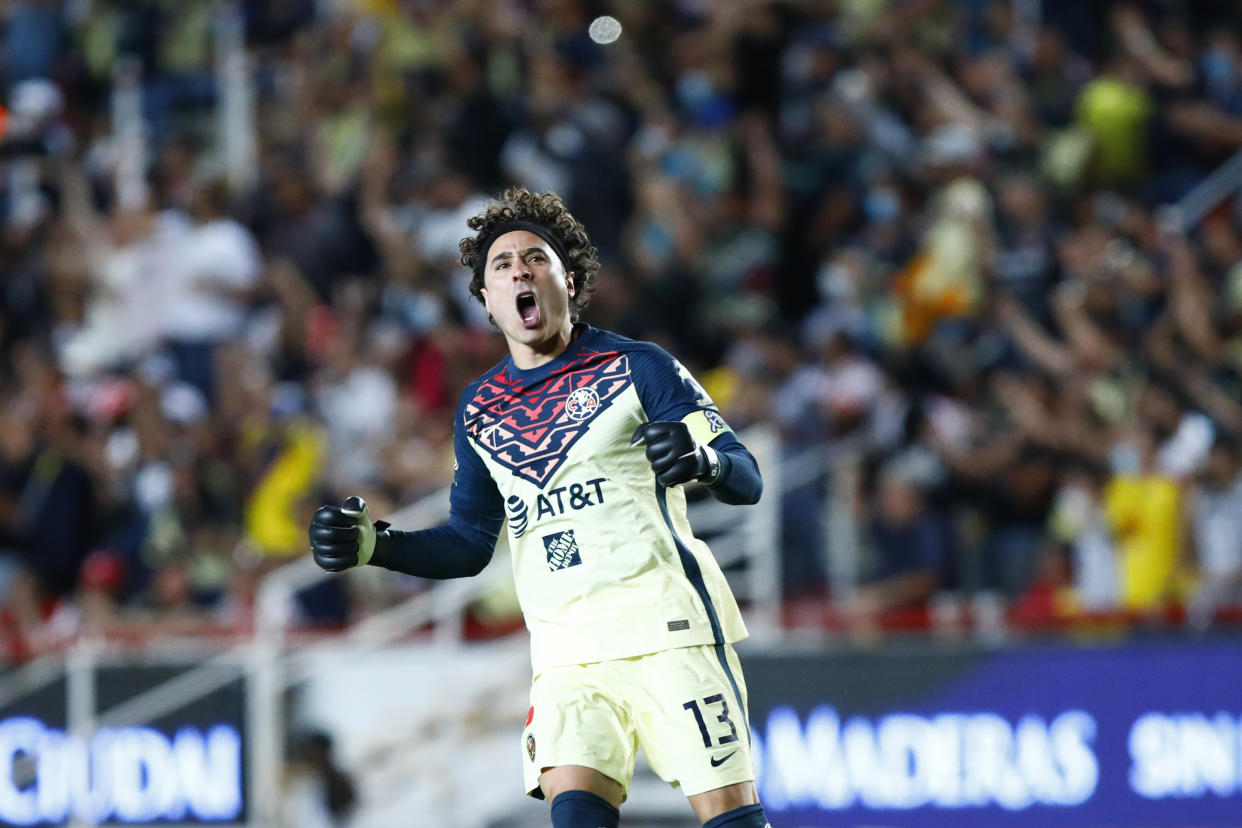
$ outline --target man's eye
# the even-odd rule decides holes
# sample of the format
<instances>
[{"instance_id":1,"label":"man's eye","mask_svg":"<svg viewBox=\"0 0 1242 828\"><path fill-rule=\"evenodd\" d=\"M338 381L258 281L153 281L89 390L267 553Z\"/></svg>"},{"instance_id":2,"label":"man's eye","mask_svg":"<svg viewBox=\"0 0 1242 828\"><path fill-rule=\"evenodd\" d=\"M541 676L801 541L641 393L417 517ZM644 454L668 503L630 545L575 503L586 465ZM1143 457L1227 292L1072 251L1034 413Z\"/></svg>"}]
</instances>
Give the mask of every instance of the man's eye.
<instances>
[{"instance_id":1,"label":"man's eye","mask_svg":"<svg viewBox=\"0 0 1242 828\"><path fill-rule=\"evenodd\" d=\"M496 265L496 269L499 270L506 268L509 264L506 262L501 262Z\"/></svg>"},{"instance_id":2,"label":"man's eye","mask_svg":"<svg viewBox=\"0 0 1242 828\"><path fill-rule=\"evenodd\" d=\"M541 254L532 254L529 258L535 261L542 261L546 258Z\"/></svg>"}]
</instances>

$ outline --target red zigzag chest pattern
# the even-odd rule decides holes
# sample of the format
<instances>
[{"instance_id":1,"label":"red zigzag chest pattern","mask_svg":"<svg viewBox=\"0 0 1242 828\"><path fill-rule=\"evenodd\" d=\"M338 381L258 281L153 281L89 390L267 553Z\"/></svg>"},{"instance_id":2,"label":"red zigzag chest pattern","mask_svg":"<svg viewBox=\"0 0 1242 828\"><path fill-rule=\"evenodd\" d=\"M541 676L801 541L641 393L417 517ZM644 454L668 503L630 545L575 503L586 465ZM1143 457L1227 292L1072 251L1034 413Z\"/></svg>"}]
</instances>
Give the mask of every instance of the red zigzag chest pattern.
<instances>
[{"instance_id":1,"label":"red zigzag chest pattern","mask_svg":"<svg viewBox=\"0 0 1242 828\"><path fill-rule=\"evenodd\" d=\"M632 382L628 356L615 352L584 352L543 379L529 381L513 376L507 367L482 382L464 410L464 425L470 438L499 464L509 469L517 476L542 488L564 462L569 451L587 431L598 415L610 405Z\"/></svg>"}]
</instances>

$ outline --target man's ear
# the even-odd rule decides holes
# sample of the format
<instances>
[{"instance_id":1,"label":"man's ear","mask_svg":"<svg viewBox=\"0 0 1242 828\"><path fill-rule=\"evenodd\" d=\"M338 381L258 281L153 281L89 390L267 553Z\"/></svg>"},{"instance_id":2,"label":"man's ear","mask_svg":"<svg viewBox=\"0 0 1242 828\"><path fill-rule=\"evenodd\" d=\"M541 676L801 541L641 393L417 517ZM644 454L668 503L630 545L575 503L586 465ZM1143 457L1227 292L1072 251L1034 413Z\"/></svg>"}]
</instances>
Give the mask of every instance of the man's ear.
<instances>
[{"instance_id":1,"label":"man's ear","mask_svg":"<svg viewBox=\"0 0 1242 828\"><path fill-rule=\"evenodd\" d=\"M572 298L575 295L576 289L574 281L574 273L569 271L566 276L568 296Z\"/></svg>"},{"instance_id":2,"label":"man's ear","mask_svg":"<svg viewBox=\"0 0 1242 828\"><path fill-rule=\"evenodd\" d=\"M480 296L483 301L484 306L490 315L491 312L488 303L488 292L485 288L481 288L479 292Z\"/></svg>"}]
</instances>

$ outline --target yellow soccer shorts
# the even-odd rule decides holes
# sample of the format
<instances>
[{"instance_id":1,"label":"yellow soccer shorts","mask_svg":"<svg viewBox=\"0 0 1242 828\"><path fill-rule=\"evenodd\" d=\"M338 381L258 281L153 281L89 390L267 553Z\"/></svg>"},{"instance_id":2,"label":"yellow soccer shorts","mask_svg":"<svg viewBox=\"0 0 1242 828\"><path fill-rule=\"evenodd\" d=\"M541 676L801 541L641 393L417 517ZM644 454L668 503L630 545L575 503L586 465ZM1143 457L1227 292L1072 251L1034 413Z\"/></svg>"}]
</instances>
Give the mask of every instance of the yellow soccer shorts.
<instances>
[{"instance_id":1,"label":"yellow soccer shorts","mask_svg":"<svg viewBox=\"0 0 1242 828\"><path fill-rule=\"evenodd\" d=\"M746 710L746 691L738 658L729 644L679 648L631 658L551 668L535 678L531 691L531 707L522 737L525 790L540 799L539 778L544 769L564 765L587 766L620 783L627 796L639 746L657 775L689 796L754 779Z\"/></svg>"}]
</instances>

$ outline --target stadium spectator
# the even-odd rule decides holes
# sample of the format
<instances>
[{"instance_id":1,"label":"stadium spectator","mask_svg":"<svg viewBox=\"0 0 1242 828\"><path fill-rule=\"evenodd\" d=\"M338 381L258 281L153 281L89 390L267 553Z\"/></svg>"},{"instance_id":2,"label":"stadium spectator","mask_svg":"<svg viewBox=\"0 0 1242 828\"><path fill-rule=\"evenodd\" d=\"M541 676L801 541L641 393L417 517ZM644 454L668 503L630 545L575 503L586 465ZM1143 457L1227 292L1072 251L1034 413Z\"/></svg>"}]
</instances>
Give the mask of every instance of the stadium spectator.
<instances>
[{"instance_id":1,"label":"stadium spectator","mask_svg":"<svg viewBox=\"0 0 1242 828\"><path fill-rule=\"evenodd\" d=\"M878 486L876 514L869 528L869 537L874 549L874 571L869 575L849 608L852 614L864 619L877 619L888 611L924 605L942 584L949 560L945 527L930 509L917 472L906 464L898 463L883 469Z\"/></svg>"},{"instance_id":2,"label":"stadium spectator","mask_svg":"<svg viewBox=\"0 0 1242 828\"><path fill-rule=\"evenodd\" d=\"M217 180L203 183L190 191L190 223L185 229L185 237L177 242L177 260L160 275L167 283L166 309L164 315L168 344L180 378L196 388L209 401L214 398L217 347L241 335L250 297L257 286L261 265L259 250L249 230L229 217L227 183Z\"/></svg>"},{"instance_id":3,"label":"stadium spectator","mask_svg":"<svg viewBox=\"0 0 1242 828\"><path fill-rule=\"evenodd\" d=\"M1201 581L1192 603L1196 614L1209 613L1219 606L1237 603L1242 597L1242 464L1236 441L1225 438L1216 442L1200 475L1200 484L1193 497L1193 534L1198 554L1197 567Z\"/></svg>"},{"instance_id":4,"label":"stadium spectator","mask_svg":"<svg viewBox=\"0 0 1242 828\"><path fill-rule=\"evenodd\" d=\"M1157 468L1155 438L1150 427L1136 423L1126 428L1112 448L1110 461L1113 474L1104 495L1106 517L1119 545L1121 560L1122 605L1128 609L1156 609L1175 598L1176 579L1182 551L1182 494L1174 480Z\"/></svg>"},{"instance_id":5,"label":"stadium spectator","mask_svg":"<svg viewBox=\"0 0 1242 828\"><path fill-rule=\"evenodd\" d=\"M1050 518L1049 533L1053 541L1070 545L1070 569L1073 587L1072 601L1075 607L1088 612L1106 612L1120 608L1121 583L1117 550L1102 506L1103 475L1089 465L1065 471Z\"/></svg>"}]
</instances>

